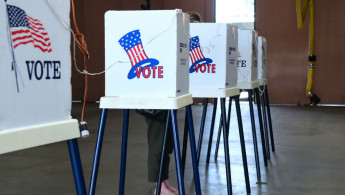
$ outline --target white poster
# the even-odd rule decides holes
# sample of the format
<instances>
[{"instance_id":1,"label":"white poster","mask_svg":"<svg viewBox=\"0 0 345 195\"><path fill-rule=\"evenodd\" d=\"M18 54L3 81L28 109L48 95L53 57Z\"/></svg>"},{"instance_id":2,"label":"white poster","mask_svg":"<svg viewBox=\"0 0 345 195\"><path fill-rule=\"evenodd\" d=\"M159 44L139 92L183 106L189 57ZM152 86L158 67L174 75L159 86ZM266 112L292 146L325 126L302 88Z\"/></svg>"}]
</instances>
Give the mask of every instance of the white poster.
<instances>
[{"instance_id":1,"label":"white poster","mask_svg":"<svg viewBox=\"0 0 345 195\"><path fill-rule=\"evenodd\" d=\"M70 33L62 24L57 15L69 24L70 5L70 1L62 0L49 1L54 8L53 10L45 0L9 0L0 2L0 54L1 58L0 73L0 130L11 130L11 129L66 120L71 118L70 114L71 106L71 80Z\"/></svg>"}]
</instances>

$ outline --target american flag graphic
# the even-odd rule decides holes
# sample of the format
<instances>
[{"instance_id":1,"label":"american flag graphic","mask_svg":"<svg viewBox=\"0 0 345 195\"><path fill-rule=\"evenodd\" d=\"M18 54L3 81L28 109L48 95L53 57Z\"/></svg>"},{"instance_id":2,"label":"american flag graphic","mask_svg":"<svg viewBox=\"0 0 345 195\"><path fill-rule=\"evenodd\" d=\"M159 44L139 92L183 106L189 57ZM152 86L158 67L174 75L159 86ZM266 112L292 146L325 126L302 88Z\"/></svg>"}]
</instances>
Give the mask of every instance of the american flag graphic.
<instances>
[{"instance_id":1,"label":"american flag graphic","mask_svg":"<svg viewBox=\"0 0 345 195\"><path fill-rule=\"evenodd\" d=\"M37 19L35 19L26 14L25 11L16 6L11 5L7 5L7 9L9 18L9 24L11 32L13 44L13 49L21 45L32 43L34 47L39 49L43 52L48 52L49 54L52 50L50 40L46 31L42 23Z\"/></svg>"},{"instance_id":2,"label":"american flag graphic","mask_svg":"<svg viewBox=\"0 0 345 195\"><path fill-rule=\"evenodd\" d=\"M141 36L139 30L135 30L126 34L118 41L119 43L124 49L128 55L132 65L132 67L138 63L144 60L148 59L148 58L144 50L142 45Z\"/></svg>"},{"instance_id":3,"label":"american flag graphic","mask_svg":"<svg viewBox=\"0 0 345 195\"><path fill-rule=\"evenodd\" d=\"M200 48L199 37L197 36L190 38L190 50L189 54L192 61L192 65L193 64L197 61L201 59L204 59L205 58Z\"/></svg>"}]
</instances>

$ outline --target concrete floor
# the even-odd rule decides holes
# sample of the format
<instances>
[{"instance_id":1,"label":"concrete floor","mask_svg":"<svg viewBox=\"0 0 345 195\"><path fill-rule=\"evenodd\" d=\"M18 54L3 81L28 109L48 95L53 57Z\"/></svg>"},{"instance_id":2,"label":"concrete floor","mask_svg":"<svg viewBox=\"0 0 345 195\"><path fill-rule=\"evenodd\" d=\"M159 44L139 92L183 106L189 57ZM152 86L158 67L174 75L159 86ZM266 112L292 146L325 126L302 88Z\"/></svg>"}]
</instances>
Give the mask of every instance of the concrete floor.
<instances>
[{"instance_id":1,"label":"concrete floor","mask_svg":"<svg viewBox=\"0 0 345 195\"><path fill-rule=\"evenodd\" d=\"M345 107L301 107L271 106L276 147L276 153L272 154L271 161L266 169L263 164L261 147L259 147L262 178L261 183L257 183L253 151L252 136L247 103L241 103L252 194L345 194L345 149L344 145L345 135ZM76 194L66 141L2 155L0 157L0 195L71 195ZM143 117L132 111L130 115L130 124L128 148L126 184L125 194L132 195L140 195L153 194L154 183L147 183L147 154L146 125ZM117 194L118 190L120 159L122 119L123 110L109 110L96 191L100 195ZM207 142L209 133L210 117L213 105L209 105L208 110L208 116L206 124L199 170L203 194L226 194L226 186L223 150L220 150L217 162L212 158L208 167L205 162ZM86 109L86 118L92 135L87 139L78 139L86 183L89 186L90 175L100 113L99 105L90 103ZM234 194L246 194L236 118L233 112L230 124L230 152L233 189ZM188 155L185 179L186 194L194 194L193 178L190 153ZM196 137L198 137L202 107L201 105L194 105L193 109ZM79 118L81 109L81 103L73 103L72 117ZM178 111L180 138L182 134L184 116L184 108ZM171 182L176 186L174 158L172 158L170 169ZM215 126L218 127L218 118Z\"/></svg>"}]
</instances>

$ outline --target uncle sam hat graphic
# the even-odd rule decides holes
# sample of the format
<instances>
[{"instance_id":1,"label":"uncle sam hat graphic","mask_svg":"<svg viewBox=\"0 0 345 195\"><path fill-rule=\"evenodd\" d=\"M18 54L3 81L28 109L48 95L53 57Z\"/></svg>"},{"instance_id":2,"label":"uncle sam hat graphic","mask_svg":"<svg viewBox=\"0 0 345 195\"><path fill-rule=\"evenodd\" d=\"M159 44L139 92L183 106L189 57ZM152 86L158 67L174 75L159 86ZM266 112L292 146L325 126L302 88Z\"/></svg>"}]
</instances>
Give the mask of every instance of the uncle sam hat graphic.
<instances>
[{"instance_id":1,"label":"uncle sam hat graphic","mask_svg":"<svg viewBox=\"0 0 345 195\"><path fill-rule=\"evenodd\" d=\"M141 37L139 30L136 30L129 32L119 39L119 43L123 48L127 54L131 62L132 68L131 68L129 73L128 74L128 79L132 79L136 77L137 76L136 71L137 68L138 70L141 66L150 67L155 66L159 64L158 60L152 58L148 58L142 44Z\"/></svg>"},{"instance_id":2,"label":"uncle sam hat graphic","mask_svg":"<svg viewBox=\"0 0 345 195\"><path fill-rule=\"evenodd\" d=\"M195 66L198 64L208 64L213 62L213 60L208 58L205 58L200 48L199 37L197 36L190 38L190 50L189 55L191 59L192 63L191 67L189 72L191 73L195 72Z\"/></svg>"}]
</instances>

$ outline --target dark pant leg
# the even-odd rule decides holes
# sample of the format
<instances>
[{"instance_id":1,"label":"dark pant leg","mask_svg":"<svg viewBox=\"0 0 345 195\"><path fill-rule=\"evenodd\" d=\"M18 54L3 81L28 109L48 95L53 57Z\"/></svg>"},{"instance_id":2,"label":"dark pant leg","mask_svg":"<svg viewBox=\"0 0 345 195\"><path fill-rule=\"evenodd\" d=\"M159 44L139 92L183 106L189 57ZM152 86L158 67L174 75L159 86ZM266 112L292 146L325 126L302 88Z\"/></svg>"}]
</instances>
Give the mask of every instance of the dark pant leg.
<instances>
[{"instance_id":1,"label":"dark pant leg","mask_svg":"<svg viewBox=\"0 0 345 195\"><path fill-rule=\"evenodd\" d=\"M160 162L162 147L164 136L164 131L166 122L162 122L154 120L148 117L146 117L146 121L148 126L147 136L149 149L148 147L148 181L151 182L157 182L158 178ZM171 125L169 125L169 126L166 143L166 148L164 156L164 160L162 176L162 181L168 179L169 170L170 156L169 156L173 151L173 145Z\"/></svg>"}]
</instances>

